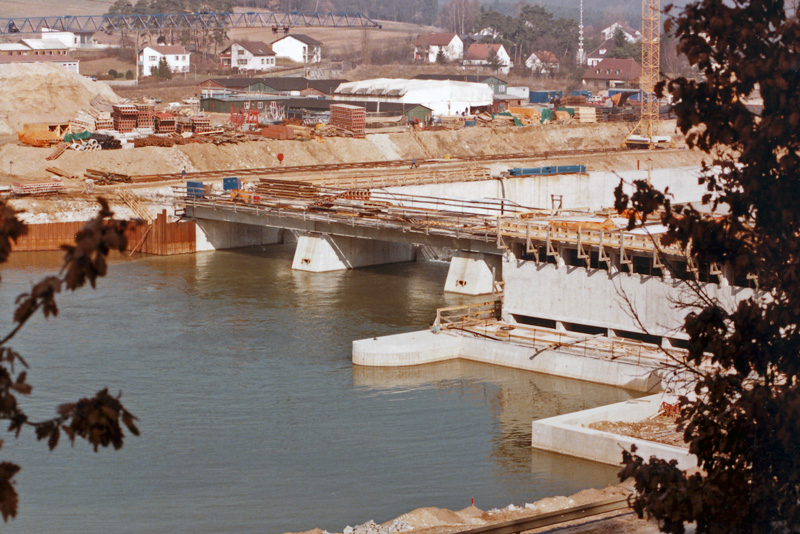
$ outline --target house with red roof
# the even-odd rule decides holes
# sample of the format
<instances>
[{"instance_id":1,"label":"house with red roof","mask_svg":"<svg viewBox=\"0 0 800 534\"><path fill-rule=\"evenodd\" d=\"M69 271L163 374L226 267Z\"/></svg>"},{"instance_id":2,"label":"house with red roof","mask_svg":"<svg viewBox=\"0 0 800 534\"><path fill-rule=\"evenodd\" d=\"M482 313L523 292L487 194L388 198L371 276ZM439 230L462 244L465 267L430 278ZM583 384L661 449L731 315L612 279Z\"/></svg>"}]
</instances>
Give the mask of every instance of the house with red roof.
<instances>
[{"instance_id":1,"label":"house with red roof","mask_svg":"<svg viewBox=\"0 0 800 534\"><path fill-rule=\"evenodd\" d=\"M464 43L457 34L451 32L449 33L437 33L421 34L414 43L414 61L418 61L430 63L435 63L440 53L442 53L447 61L461 61L464 51Z\"/></svg>"},{"instance_id":2,"label":"house with red roof","mask_svg":"<svg viewBox=\"0 0 800 534\"><path fill-rule=\"evenodd\" d=\"M473 43L469 47L464 55L463 65L488 67L492 65L493 57L497 57L497 63L499 66L498 71L507 74L512 66L511 58L502 44L494 43Z\"/></svg>"},{"instance_id":3,"label":"house with red roof","mask_svg":"<svg viewBox=\"0 0 800 534\"><path fill-rule=\"evenodd\" d=\"M162 58L164 58L172 73L190 72L190 53L179 45L154 45L152 46L146 46L138 53L138 64L143 76L153 75L157 68Z\"/></svg>"},{"instance_id":4,"label":"house with red roof","mask_svg":"<svg viewBox=\"0 0 800 534\"><path fill-rule=\"evenodd\" d=\"M593 89L600 90L612 88L638 88L640 76L641 78L642 69L638 62L631 58L606 58L596 65L588 68L584 73L582 77L582 81L583 85Z\"/></svg>"},{"instance_id":5,"label":"house with red roof","mask_svg":"<svg viewBox=\"0 0 800 534\"><path fill-rule=\"evenodd\" d=\"M557 73L560 68L560 63L557 57L552 52L546 51L538 51L531 54L526 60L525 64L533 73L542 74L550 74Z\"/></svg>"}]
</instances>

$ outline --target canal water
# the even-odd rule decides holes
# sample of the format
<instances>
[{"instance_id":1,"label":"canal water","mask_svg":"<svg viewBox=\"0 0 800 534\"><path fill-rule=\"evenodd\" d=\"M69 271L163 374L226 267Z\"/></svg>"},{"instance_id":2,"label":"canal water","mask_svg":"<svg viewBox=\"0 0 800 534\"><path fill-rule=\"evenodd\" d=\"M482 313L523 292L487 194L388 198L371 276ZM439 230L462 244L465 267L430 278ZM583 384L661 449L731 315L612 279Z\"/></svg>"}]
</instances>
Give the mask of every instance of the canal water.
<instances>
[{"instance_id":1,"label":"canal water","mask_svg":"<svg viewBox=\"0 0 800 534\"><path fill-rule=\"evenodd\" d=\"M27 430L17 439L5 434L0 459L18 462L23 468L16 478L21 499L19 517L0 528L2 532L127 533L278 533L319 528L334 531L372 519L380 523L422 506L462 509L472 501L484 510L616 483L615 468L530 449L530 420L628 399L632 394L612 388L468 362L453 362L406 369L361 369L351 364L351 340L421 329L432 323L436 308L466 303L466 298L442 294L447 267L444 263L410 263L323 274L291 271L292 245L169 257L118 257L98 287L60 296L58 318L34 320L12 344L29 361L33 395L24 402L31 416L49 418L56 406L108 386L140 420L141 437L128 437L122 450L93 452L85 442L63 443L52 453ZM0 269L0 326L7 331L15 296L30 287L30 282L59 268L58 253L19 253Z\"/></svg>"}]
</instances>

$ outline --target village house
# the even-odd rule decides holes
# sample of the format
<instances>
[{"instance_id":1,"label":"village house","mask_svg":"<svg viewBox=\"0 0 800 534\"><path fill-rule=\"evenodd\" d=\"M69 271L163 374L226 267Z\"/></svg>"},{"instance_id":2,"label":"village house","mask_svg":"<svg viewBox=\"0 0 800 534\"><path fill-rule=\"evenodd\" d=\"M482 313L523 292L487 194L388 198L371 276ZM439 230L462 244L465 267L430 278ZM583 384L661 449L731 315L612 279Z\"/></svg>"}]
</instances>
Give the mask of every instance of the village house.
<instances>
[{"instance_id":1,"label":"village house","mask_svg":"<svg viewBox=\"0 0 800 534\"><path fill-rule=\"evenodd\" d=\"M414 43L414 61L418 61L430 63L435 63L441 52L446 61L459 61L463 58L464 44L457 34L453 33L430 33L420 35Z\"/></svg>"},{"instance_id":2,"label":"village house","mask_svg":"<svg viewBox=\"0 0 800 534\"><path fill-rule=\"evenodd\" d=\"M0 65L9 64L49 63L61 66L75 73L79 73L79 60L68 55L0 55Z\"/></svg>"},{"instance_id":3,"label":"village house","mask_svg":"<svg viewBox=\"0 0 800 534\"><path fill-rule=\"evenodd\" d=\"M18 56L27 55L32 52L30 48L22 43L0 43L0 56Z\"/></svg>"},{"instance_id":4,"label":"village house","mask_svg":"<svg viewBox=\"0 0 800 534\"><path fill-rule=\"evenodd\" d=\"M306 35L298 34L293 35L288 35L272 43L271 48L278 58L287 58L297 63L308 64L321 62L322 52L322 43Z\"/></svg>"},{"instance_id":5,"label":"village house","mask_svg":"<svg viewBox=\"0 0 800 534\"><path fill-rule=\"evenodd\" d=\"M494 55L497 59L498 71L507 74L512 66L511 58L502 44L492 43L474 43L468 48L464 56L463 64L466 66L475 66L490 67Z\"/></svg>"},{"instance_id":6,"label":"village house","mask_svg":"<svg viewBox=\"0 0 800 534\"><path fill-rule=\"evenodd\" d=\"M588 68L584 73L582 79L582 84L588 88L596 90L600 90L612 88L638 88L639 79L642 72L642 68L634 59L628 58L606 58L596 65Z\"/></svg>"},{"instance_id":7,"label":"village house","mask_svg":"<svg viewBox=\"0 0 800 534\"><path fill-rule=\"evenodd\" d=\"M301 77L268 77L266 78L216 78L203 81L198 86L198 96L202 98L214 98L239 95L268 94L277 94L291 96L331 97L339 85L348 81L343 79L309 79Z\"/></svg>"},{"instance_id":8,"label":"village house","mask_svg":"<svg viewBox=\"0 0 800 534\"><path fill-rule=\"evenodd\" d=\"M18 42L26 46L31 50L27 55L42 56L60 55L65 56L69 54L70 47L55 39L23 39Z\"/></svg>"},{"instance_id":9,"label":"village house","mask_svg":"<svg viewBox=\"0 0 800 534\"><path fill-rule=\"evenodd\" d=\"M275 68L276 64L276 54L268 44L261 42L245 41L231 43L231 45L220 53L220 66L224 69L232 69L241 72L251 71L250 72L270 70Z\"/></svg>"},{"instance_id":10,"label":"village house","mask_svg":"<svg viewBox=\"0 0 800 534\"><path fill-rule=\"evenodd\" d=\"M631 43L641 41L642 36L640 31L633 28L626 22L615 22L615 23L601 31L601 36L604 41L613 40L616 34L617 30L620 30L624 36L627 42Z\"/></svg>"},{"instance_id":11,"label":"village house","mask_svg":"<svg viewBox=\"0 0 800 534\"><path fill-rule=\"evenodd\" d=\"M185 50L182 46L176 45L154 45L145 47L139 52L138 59L138 64L141 70L142 76L149 76L155 73L162 58L164 58L171 71L175 73L189 72L190 68L190 53Z\"/></svg>"},{"instance_id":12,"label":"village house","mask_svg":"<svg viewBox=\"0 0 800 534\"><path fill-rule=\"evenodd\" d=\"M610 39L605 41L593 51L587 55L587 59L586 61L587 65L591 67L595 66L603 60L607 58L610 51L614 49L615 45L614 39Z\"/></svg>"},{"instance_id":13,"label":"village house","mask_svg":"<svg viewBox=\"0 0 800 534\"><path fill-rule=\"evenodd\" d=\"M541 74L553 74L559 72L560 67L560 63L556 56L552 52L546 51L539 51L533 53L527 58L525 63L526 67L534 73Z\"/></svg>"}]
</instances>

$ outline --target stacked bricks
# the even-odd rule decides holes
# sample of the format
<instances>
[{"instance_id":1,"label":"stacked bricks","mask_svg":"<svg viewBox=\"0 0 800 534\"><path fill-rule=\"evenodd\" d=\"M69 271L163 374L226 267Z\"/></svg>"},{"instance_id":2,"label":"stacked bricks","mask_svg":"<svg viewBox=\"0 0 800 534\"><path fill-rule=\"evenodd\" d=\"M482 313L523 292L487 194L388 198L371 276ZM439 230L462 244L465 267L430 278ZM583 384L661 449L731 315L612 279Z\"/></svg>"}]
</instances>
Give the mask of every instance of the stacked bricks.
<instances>
[{"instance_id":1,"label":"stacked bricks","mask_svg":"<svg viewBox=\"0 0 800 534\"><path fill-rule=\"evenodd\" d=\"M332 104L330 107L330 120L328 124L351 131L355 137L365 137L366 113L365 108L346 104Z\"/></svg>"},{"instance_id":2,"label":"stacked bricks","mask_svg":"<svg viewBox=\"0 0 800 534\"><path fill-rule=\"evenodd\" d=\"M208 132L212 130L210 120L210 118L202 115L191 117L191 131L194 133L201 133Z\"/></svg>"},{"instance_id":3,"label":"stacked bricks","mask_svg":"<svg viewBox=\"0 0 800 534\"><path fill-rule=\"evenodd\" d=\"M187 117L184 117L176 117L176 133L181 134L187 132L192 133L192 125L190 121Z\"/></svg>"},{"instance_id":4,"label":"stacked bricks","mask_svg":"<svg viewBox=\"0 0 800 534\"><path fill-rule=\"evenodd\" d=\"M176 133L176 120L175 115L169 113L156 113L154 116L154 132L158 134Z\"/></svg>"},{"instance_id":5,"label":"stacked bricks","mask_svg":"<svg viewBox=\"0 0 800 534\"><path fill-rule=\"evenodd\" d=\"M136 103L135 106L137 111L136 124L136 128L154 128L154 123L155 108L154 104L148 103Z\"/></svg>"},{"instance_id":6,"label":"stacked bricks","mask_svg":"<svg viewBox=\"0 0 800 534\"><path fill-rule=\"evenodd\" d=\"M114 104L112 108L113 110L112 114L113 128L119 132L122 133L132 132L137 126L138 109L132 104Z\"/></svg>"}]
</instances>

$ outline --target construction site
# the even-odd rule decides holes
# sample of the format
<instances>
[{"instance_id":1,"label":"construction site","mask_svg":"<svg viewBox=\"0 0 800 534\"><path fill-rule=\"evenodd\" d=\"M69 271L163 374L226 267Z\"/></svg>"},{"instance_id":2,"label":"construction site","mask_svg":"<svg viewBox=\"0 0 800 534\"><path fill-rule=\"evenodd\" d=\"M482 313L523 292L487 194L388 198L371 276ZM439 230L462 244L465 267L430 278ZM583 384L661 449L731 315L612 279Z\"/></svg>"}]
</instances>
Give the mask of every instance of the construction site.
<instances>
[{"instance_id":1,"label":"construction site","mask_svg":"<svg viewBox=\"0 0 800 534\"><path fill-rule=\"evenodd\" d=\"M96 196L108 199L117 217L143 221L129 235L128 255L174 256L219 250L294 244L292 271L322 273L404 262L450 262L441 292L465 298L461 305L442 308L415 332L353 340L352 365L361 374L372 368L408 368L458 359L612 386L643 396L681 388L685 377L670 370L663 349L684 351L687 337L680 327L687 310L674 306L683 296L682 280L692 280L726 303L752 296L752 281L734 279L728 266L699 263L688 250L660 245L659 236L666 231L656 216L638 230L627 230L628 218L613 209L613 189L620 184L629 193L638 179L670 190L675 204L698 202L703 192L698 179L705 155L687 149L672 120L659 120L659 101L644 96L635 115L592 106L585 95L570 95L535 107L528 102L506 102L502 109L481 100L483 88L469 88L473 96L421 103L423 118L346 101L329 102L327 114L289 116L290 103L279 99L239 106L226 99L230 112L209 111L198 97L171 103L123 100L107 85L51 65L7 65L0 73L0 189L30 228L14 249L22 251L59 250L97 210ZM642 421L665 416L671 398L659 395L637 405L644 408L617 407L566 422L534 421L532 447L618 466L618 446L634 444L688 466L692 457L674 441L651 445L666 425L633 437L630 430ZM449 532L529 516L496 509L494 518L471 512L431 522ZM336 92L348 95L389 94L397 81L343 83ZM623 489L579 497L578 504L609 500L587 515L624 508ZM512 533L554 523L516 524ZM651 95L654 79L644 78L643 95ZM373 524L363 532L390 532ZM559 508L540 505L539 514Z\"/></svg>"}]
</instances>

